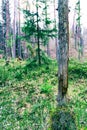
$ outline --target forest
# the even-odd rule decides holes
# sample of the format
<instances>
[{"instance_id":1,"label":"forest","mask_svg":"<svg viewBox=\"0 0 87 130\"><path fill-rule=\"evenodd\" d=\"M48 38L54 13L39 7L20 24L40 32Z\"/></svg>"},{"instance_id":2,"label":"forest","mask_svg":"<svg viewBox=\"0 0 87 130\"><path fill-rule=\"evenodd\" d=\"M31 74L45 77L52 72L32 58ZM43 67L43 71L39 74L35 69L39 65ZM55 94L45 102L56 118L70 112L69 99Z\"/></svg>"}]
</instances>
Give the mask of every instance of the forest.
<instances>
[{"instance_id":1,"label":"forest","mask_svg":"<svg viewBox=\"0 0 87 130\"><path fill-rule=\"evenodd\" d=\"M82 20L84 13L82 13L82 0L19 0L1 0L0 3L0 130L87 130L87 35L87 24L85 25L86 22L82 23Z\"/></svg>"}]
</instances>

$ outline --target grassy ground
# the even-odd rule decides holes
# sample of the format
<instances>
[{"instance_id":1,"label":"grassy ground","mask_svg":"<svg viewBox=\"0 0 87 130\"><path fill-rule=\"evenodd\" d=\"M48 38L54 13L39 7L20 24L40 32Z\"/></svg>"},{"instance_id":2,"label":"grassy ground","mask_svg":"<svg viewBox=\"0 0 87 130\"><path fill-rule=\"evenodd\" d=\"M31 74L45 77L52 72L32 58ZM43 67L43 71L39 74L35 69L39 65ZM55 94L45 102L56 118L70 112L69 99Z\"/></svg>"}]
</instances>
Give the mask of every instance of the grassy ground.
<instances>
[{"instance_id":1,"label":"grassy ground","mask_svg":"<svg viewBox=\"0 0 87 130\"><path fill-rule=\"evenodd\" d=\"M29 64L29 61L23 61L19 62L15 60L16 61L11 61L9 65L5 65L5 64L4 60L1 60L0 63L0 130L48 130L48 129L50 122L50 117L52 109L55 109L56 104L57 86L57 63L54 61L49 61L50 63L51 64L43 65L40 67L37 66L37 64ZM68 105L72 112L73 110L74 112L76 121L77 129L78 130L87 130L87 62L82 63L78 62L80 61L70 60L69 69L69 84L68 95L70 100Z\"/></svg>"}]
</instances>

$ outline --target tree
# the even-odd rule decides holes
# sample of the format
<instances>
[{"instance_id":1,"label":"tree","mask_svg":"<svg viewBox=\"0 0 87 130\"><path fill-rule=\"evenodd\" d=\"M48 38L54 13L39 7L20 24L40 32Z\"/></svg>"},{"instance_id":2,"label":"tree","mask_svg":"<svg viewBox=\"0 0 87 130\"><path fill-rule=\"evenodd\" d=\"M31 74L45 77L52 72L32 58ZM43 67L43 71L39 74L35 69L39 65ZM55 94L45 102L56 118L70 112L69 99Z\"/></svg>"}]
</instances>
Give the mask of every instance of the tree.
<instances>
[{"instance_id":1,"label":"tree","mask_svg":"<svg viewBox=\"0 0 87 130\"><path fill-rule=\"evenodd\" d=\"M0 49L3 50L4 50L3 39L3 26L1 22L0 23Z\"/></svg>"},{"instance_id":2,"label":"tree","mask_svg":"<svg viewBox=\"0 0 87 130\"><path fill-rule=\"evenodd\" d=\"M9 0L2 0L2 13L3 27L3 32L4 46L4 53L6 57L7 58L9 54L10 51L9 50L8 44L10 39L10 28L11 30L10 21L10 17L9 4Z\"/></svg>"},{"instance_id":3,"label":"tree","mask_svg":"<svg viewBox=\"0 0 87 130\"><path fill-rule=\"evenodd\" d=\"M81 10L80 5L80 0L78 0L76 4L76 8L75 8L77 15L76 24L75 37L76 40L75 41L78 48L77 47L78 51L78 59L80 59L82 54L83 54L83 41L81 33L82 33L81 30L81 21L80 23L81 19L81 12L80 14Z\"/></svg>"},{"instance_id":4,"label":"tree","mask_svg":"<svg viewBox=\"0 0 87 130\"><path fill-rule=\"evenodd\" d=\"M23 29L23 31L26 35L27 36L26 39L31 42L33 36L35 40L36 38L36 41L35 41L37 44L38 63L41 64L41 51L40 53L41 49L40 46L42 45L44 46L48 44L50 38L56 37L55 36L55 31L57 31L55 27L51 27L52 23L53 23L52 20L51 21L49 17L48 19L48 12L47 10L48 4L47 2L49 1L43 0L36 0L36 5L35 3L36 7L35 6L36 10L33 10L33 12L30 10L24 10L25 16L26 21L25 21Z\"/></svg>"},{"instance_id":5,"label":"tree","mask_svg":"<svg viewBox=\"0 0 87 130\"><path fill-rule=\"evenodd\" d=\"M56 7L56 0L53 0L54 6L54 25L57 30L57 24L56 17L56 10L57 12ZM59 38L55 37L55 41L56 53L56 60L58 56L57 48L58 44L58 40L57 39ZM55 32L57 35L58 31L57 31L57 33Z\"/></svg>"},{"instance_id":6,"label":"tree","mask_svg":"<svg viewBox=\"0 0 87 130\"><path fill-rule=\"evenodd\" d=\"M3 26L2 24L3 28L3 36L4 48L4 55L6 55L6 0L2 0L2 14Z\"/></svg>"},{"instance_id":7,"label":"tree","mask_svg":"<svg viewBox=\"0 0 87 130\"><path fill-rule=\"evenodd\" d=\"M20 31L21 26L20 23L21 25L20 20L20 0L18 0L18 9L19 7L18 14L18 56L21 57L22 56L21 53L21 39L20 41L21 29Z\"/></svg>"},{"instance_id":8,"label":"tree","mask_svg":"<svg viewBox=\"0 0 87 130\"><path fill-rule=\"evenodd\" d=\"M48 17L48 0L45 0L45 9L44 7L45 15L45 29L48 30L49 28L50 23L51 23L49 18ZM49 41L49 37L47 35L46 39L47 45L47 55L50 56ZM47 32L46 31L46 33L47 33Z\"/></svg>"},{"instance_id":9,"label":"tree","mask_svg":"<svg viewBox=\"0 0 87 130\"><path fill-rule=\"evenodd\" d=\"M58 104L56 110L53 112L52 119L51 129L54 130L74 130L78 129L76 127L75 119L74 119L72 111L70 111L70 110L66 103L66 98L68 86L68 62L69 54L68 56L69 48L69 35L68 18L68 11L69 13L68 6L68 0L58 0L58 10L59 22L58 26L59 30L58 32L59 32L58 38L59 37L58 54L58 78L59 82L58 87Z\"/></svg>"},{"instance_id":10,"label":"tree","mask_svg":"<svg viewBox=\"0 0 87 130\"><path fill-rule=\"evenodd\" d=\"M37 20L36 18L37 24L37 39L38 51L38 64L41 65L41 61L40 50L40 42L39 29L40 29L39 24L39 9L38 0L36 0L36 8Z\"/></svg>"},{"instance_id":11,"label":"tree","mask_svg":"<svg viewBox=\"0 0 87 130\"><path fill-rule=\"evenodd\" d=\"M69 34L68 19L68 11L69 13L68 6L68 0L58 0L58 10L59 22L58 26L59 30L58 39L59 37L58 41L59 39L58 52L58 82L59 80L58 89L58 102L59 104L65 102L67 92L68 86L68 63L69 53L68 55L69 51Z\"/></svg>"}]
</instances>

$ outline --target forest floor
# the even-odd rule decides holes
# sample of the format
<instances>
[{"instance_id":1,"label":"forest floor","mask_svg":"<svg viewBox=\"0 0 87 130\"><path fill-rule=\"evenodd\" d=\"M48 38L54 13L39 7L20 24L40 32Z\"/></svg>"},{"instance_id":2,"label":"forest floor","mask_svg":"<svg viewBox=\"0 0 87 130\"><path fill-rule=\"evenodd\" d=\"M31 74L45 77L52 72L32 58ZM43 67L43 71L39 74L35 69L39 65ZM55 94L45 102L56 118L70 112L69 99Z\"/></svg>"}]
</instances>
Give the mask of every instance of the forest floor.
<instances>
[{"instance_id":1,"label":"forest floor","mask_svg":"<svg viewBox=\"0 0 87 130\"><path fill-rule=\"evenodd\" d=\"M56 108L56 102L57 90L58 82L57 73L58 71L57 62L53 60L50 60L48 64L43 65L39 66L38 65L33 63L31 64L27 61L17 61L12 60L9 64L10 65L6 65L4 60L0 60L0 130L50 130L49 128L51 112ZM71 59L69 63L69 84L68 95L70 100L68 104L72 112L73 111L74 112L76 125L77 125L77 130L87 130L87 62L82 63L79 61Z\"/></svg>"}]
</instances>

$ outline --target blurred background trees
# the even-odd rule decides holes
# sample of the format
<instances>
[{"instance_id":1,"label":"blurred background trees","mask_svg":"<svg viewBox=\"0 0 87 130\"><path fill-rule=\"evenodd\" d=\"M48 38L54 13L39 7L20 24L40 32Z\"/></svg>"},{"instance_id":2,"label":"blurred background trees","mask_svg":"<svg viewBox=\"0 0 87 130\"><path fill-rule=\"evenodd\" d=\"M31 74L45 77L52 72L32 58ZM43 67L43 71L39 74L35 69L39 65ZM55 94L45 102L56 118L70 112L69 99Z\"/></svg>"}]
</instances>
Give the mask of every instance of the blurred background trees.
<instances>
[{"instance_id":1,"label":"blurred background trees","mask_svg":"<svg viewBox=\"0 0 87 130\"><path fill-rule=\"evenodd\" d=\"M0 35L2 35L2 39L0 43L1 45L1 49L0 47L3 57L5 57L7 59L8 57L17 58L15 57L20 57L24 59L26 58L30 58L31 52L31 50L35 49L34 50L39 64L41 64L41 60L42 52L43 51L48 55L50 56L50 51L51 42L53 45L55 49L55 43L54 40L57 36L57 28L55 24L56 22L55 13L54 11L54 16L52 13L52 18L51 15L52 11L49 10L52 9L52 10L57 12L55 8L56 4L55 1L38 0L29 2L28 0L23 1L21 0L19 1L17 0L13 2L13 7L11 7L11 1L9 0L2 0L1 7L1 14L0 31ZM54 43L52 43L53 41ZM31 48L33 49L30 49Z\"/></svg>"}]
</instances>

